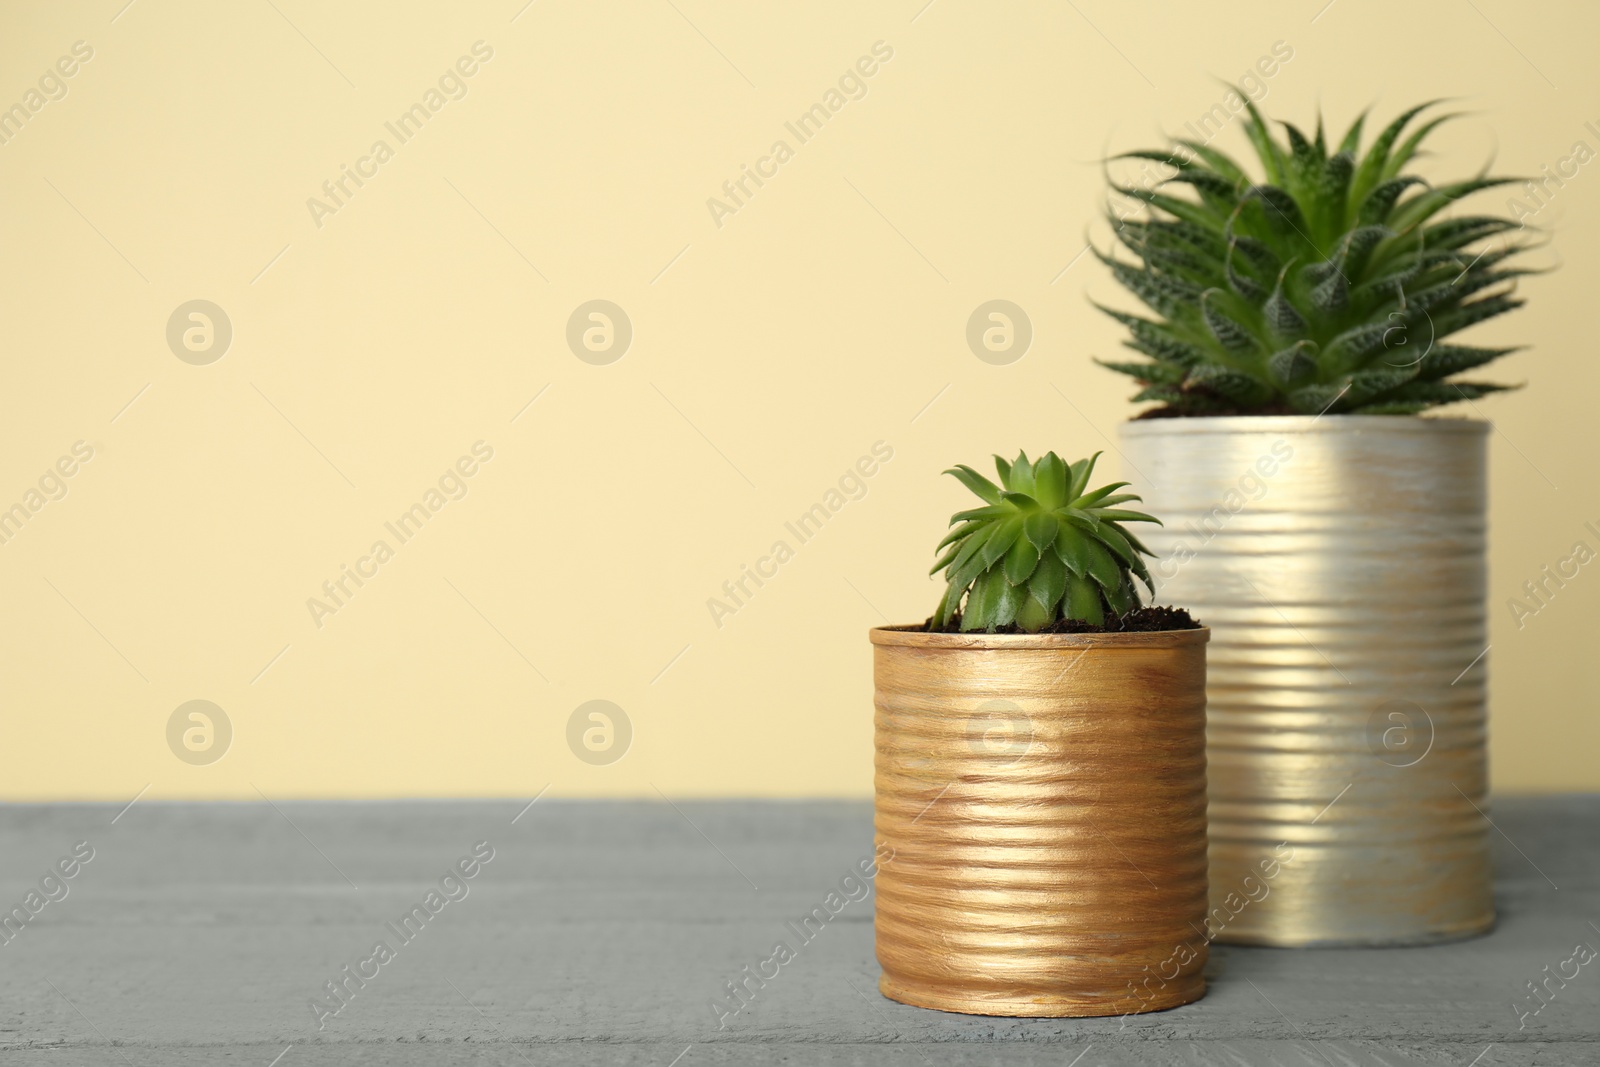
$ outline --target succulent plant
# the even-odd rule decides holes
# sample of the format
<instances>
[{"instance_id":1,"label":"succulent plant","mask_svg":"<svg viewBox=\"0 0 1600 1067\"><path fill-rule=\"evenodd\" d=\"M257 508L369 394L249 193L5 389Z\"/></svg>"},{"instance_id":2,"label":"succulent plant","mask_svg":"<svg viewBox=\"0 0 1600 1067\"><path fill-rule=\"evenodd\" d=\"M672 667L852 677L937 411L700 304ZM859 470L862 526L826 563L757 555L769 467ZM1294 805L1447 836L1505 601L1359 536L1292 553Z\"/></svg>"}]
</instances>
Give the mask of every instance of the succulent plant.
<instances>
[{"instance_id":1,"label":"succulent plant","mask_svg":"<svg viewBox=\"0 0 1600 1067\"><path fill-rule=\"evenodd\" d=\"M934 551L945 550L929 574L945 569L948 586L933 617L933 629L946 629L959 614L961 631L993 630L1012 624L1032 633L1066 618L1103 625L1108 612L1124 614L1139 606L1139 597L1131 577L1136 574L1154 594L1153 582L1141 557L1154 554L1121 524L1129 521L1160 522L1150 515L1117 507L1141 497L1116 491L1130 483L1118 482L1086 490L1098 455L1068 465L1051 451L1032 463L1021 451L1013 462L995 455L999 485L963 464L944 472L957 478L984 501L984 506L954 514L951 530Z\"/></svg>"},{"instance_id":2,"label":"succulent plant","mask_svg":"<svg viewBox=\"0 0 1600 1067\"><path fill-rule=\"evenodd\" d=\"M1452 378L1514 350L1444 343L1447 336L1522 305L1512 294L1517 277L1533 272L1507 265L1526 246L1507 238L1501 247L1474 248L1519 226L1518 220L1488 215L1435 218L1465 196L1515 179L1479 176L1435 186L1405 171L1428 134L1453 115L1433 117L1396 145L1409 122L1433 103L1406 110L1361 151L1363 114L1329 155L1320 118L1313 138L1285 122L1286 143L1277 141L1252 103L1242 125L1265 176L1258 181L1233 159L1205 144L1179 139L1170 151L1138 151L1125 156L1168 163L1177 173L1145 186L1112 184L1116 191L1144 203L1138 219L1111 218L1118 239L1140 259L1135 265L1095 249L1119 282L1157 313L1153 319L1101 307L1133 333L1126 344L1151 362L1103 362L1143 384L1134 401L1162 401L1161 414L1407 413L1509 387ZM1170 195L1172 185L1187 185L1194 195Z\"/></svg>"}]
</instances>

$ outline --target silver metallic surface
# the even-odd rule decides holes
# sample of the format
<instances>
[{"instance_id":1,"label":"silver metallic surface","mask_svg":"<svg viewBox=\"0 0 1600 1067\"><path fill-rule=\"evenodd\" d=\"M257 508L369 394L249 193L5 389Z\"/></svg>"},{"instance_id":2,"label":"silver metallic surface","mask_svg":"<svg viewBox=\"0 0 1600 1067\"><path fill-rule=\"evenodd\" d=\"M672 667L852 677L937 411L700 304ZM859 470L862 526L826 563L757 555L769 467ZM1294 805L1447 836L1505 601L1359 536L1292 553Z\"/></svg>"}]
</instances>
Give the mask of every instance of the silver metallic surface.
<instances>
[{"instance_id":1,"label":"silver metallic surface","mask_svg":"<svg viewBox=\"0 0 1600 1067\"><path fill-rule=\"evenodd\" d=\"M1343 415L1142 420L1121 428L1126 476L1166 527L1139 533L1161 558L1152 566L1161 602L1188 608L1214 632L1207 666L1211 927L1220 941L1281 945L1420 943L1469 936L1493 925L1486 767L1486 422L1462 419ZM1264 858L1283 860L1270 882L1258 875Z\"/></svg>"}]
</instances>

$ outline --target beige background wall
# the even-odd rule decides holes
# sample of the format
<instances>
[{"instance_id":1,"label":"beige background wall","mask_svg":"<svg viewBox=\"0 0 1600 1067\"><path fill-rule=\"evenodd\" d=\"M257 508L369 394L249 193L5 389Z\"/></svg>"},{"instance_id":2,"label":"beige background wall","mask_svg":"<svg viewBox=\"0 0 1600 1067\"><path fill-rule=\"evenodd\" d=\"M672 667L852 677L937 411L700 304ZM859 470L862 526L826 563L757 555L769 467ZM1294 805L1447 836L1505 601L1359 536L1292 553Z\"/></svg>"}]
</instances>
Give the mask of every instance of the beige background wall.
<instances>
[{"instance_id":1,"label":"beige background wall","mask_svg":"<svg viewBox=\"0 0 1600 1067\"><path fill-rule=\"evenodd\" d=\"M1600 150L1600 8L1575 2L1115 4L823 3L754 6L671 0L332 5L293 0L7 5L0 17L0 107L20 102L79 40L92 51L0 147L0 508L22 503L61 456L93 451L0 549L0 683L6 727L5 798L448 795L866 795L871 787L868 626L931 611L930 550L965 491L938 471L1001 449L1088 453L1129 413L1124 382L1089 361L1117 352L1118 329L1086 304L1116 290L1083 246L1102 202L1102 153L1147 145L1205 112L1278 41L1293 54L1266 82L1268 111L1309 124L1319 101L1339 128L1369 102L1383 119L1419 98L1457 94L1476 114L1440 135L1431 173L1554 168L1581 142ZM1482 405L1501 431L1493 438L1493 767L1502 791L1600 787L1594 656L1600 576L1589 568L1519 630L1504 602L1600 522L1594 455L1594 289L1600 266L1600 164L1587 163L1540 213L1559 272L1526 285L1532 307L1479 332L1484 341L1531 343L1502 373L1531 387ZM963 336L973 308L998 297L1025 308L1036 334L1024 359L999 367L975 359ZM631 751L609 766L580 762L566 741L573 709L594 698L615 702L632 723ZM624 308L634 336L620 361L591 366L567 347L568 317L593 298ZM221 761L191 766L168 749L173 709L198 698L223 708L234 735ZM223 358L193 366L168 347L168 317L189 300L214 301L233 326ZM879 442L892 452L808 544L784 531ZM806 144L784 127L819 101L874 45L887 58ZM476 442L491 450L411 541L384 527L420 501ZM783 538L795 551L736 612L714 621L706 602ZM347 565L377 572L317 624L306 602ZM423 128L404 144L387 128L464 57ZM707 209L725 182L760 164L771 176L731 214ZM334 202L321 188L359 164L369 175ZM361 563L380 538L393 558ZM762 163L781 138L793 157Z\"/></svg>"}]
</instances>

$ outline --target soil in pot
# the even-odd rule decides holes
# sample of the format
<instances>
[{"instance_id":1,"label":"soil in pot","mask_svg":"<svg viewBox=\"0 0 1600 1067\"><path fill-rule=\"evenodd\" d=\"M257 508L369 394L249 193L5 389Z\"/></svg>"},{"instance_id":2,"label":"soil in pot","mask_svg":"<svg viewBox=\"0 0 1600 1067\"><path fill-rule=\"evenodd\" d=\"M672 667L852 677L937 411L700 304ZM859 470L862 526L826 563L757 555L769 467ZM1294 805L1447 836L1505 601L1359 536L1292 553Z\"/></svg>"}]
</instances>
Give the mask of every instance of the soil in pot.
<instances>
[{"instance_id":1,"label":"soil in pot","mask_svg":"<svg viewBox=\"0 0 1600 1067\"><path fill-rule=\"evenodd\" d=\"M1158 606L1144 606L1119 616L1113 615L1103 624L1095 624L1075 619L1061 619L1037 631L1025 631L1012 624L998 628L994 632L1000 634L1041 633L1050 634L1081 633L1155 632L1196 629L1204 625L1192 617L1186 609ZM917 630L921 632L960 633L961 619L959 613L945 628L936 627L932 615Z\"/></svg>"}]
</instances>

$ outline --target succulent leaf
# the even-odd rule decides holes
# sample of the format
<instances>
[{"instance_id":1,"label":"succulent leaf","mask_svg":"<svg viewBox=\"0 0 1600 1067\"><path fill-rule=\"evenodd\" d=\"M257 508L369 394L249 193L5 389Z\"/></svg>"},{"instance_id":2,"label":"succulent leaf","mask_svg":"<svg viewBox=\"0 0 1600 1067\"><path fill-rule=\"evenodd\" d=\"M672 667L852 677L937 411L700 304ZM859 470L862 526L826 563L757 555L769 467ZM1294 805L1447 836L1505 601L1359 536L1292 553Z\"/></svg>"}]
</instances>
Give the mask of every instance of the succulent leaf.
<instances>
[{"instance_id":1,"label":"succulent leaf","mask_svg":"<svg viewBox=\"0 0 1600 1067\"><path fill-rule=\"evenodd\" d=\"M1086 540L1083 531L1075 526L1063 524L1059 529L1055 546L1057 554L1067 569L1073 574L1081 577L1087 575L1087 552L1084 547Z\"/></svg>"},{"instance_id":2,"label":"succulent leaf","mask_svg":"<svg viewBox=\"0 0 1600 1067\"><path fill-rule=\"evenodd\" d=\"M965 485L991 505L1000 503L1000 489L989 480L967 465L961 464L945 472L958 478Z\"/></svg>"},{"instance_id":3,"label":"succulent leaf","mask_svg":"<svg viewBox=\"0 0 1600 1067\"><path fill-rule=\"evenodd\" d=\"M1184 388L1188 390L1199 390L1243 407L1255 406L1272 395L1272 388L1248 375L1217 364L1206 364L1192 369L1185 380Z\"/></svg>"},{"instance_id":4,"label":"succulent leaf","mask_svg":"<svg viewBox=\"0 0 1600 1067\"><path fill-rule=\"evenodd\" d=\"M1212 337L1225 349L1231 352L1251 351L1257 343L1248 328L1231 317L1218 306L1220 290L1213 289L1201 294L1201 308L1203 319Z\"/></svg>"},{"instance_id":5,"label":"succulent leaf","mask_svg":"<svg viewBox=\"0 0 1600 1067\"><path fill-rule=\"evenodd\" d=\"M1002 565L1003 572L1010 583L1016 585L1025 583L1031 576L1038 563L1040 552L1025 536L1017 539L1007 553Z\"/></svg>"},{"instance_id":6,"label":"succulent leaf","mask_svg":"<svg viewBox=\"0 0 1600 1067\"><path fill-rule=\"evenodd\" d=\"M1268 360L1268 370L1283 388L1294 388L1312 381L1317 371L1317 363L1310 342L1300 341L1290 347L1273 354Z\"/></svg>"},{"instance_id":7,"label":"succulent leaf","mask_svg":"<svg viewBox=\"0 0 1600 1067\"><path fill-rule=\"evenodd\" d=\"M1009 517L995 519L998 525L995 532L986 542L980 552L980 557L986 570L993 568L996 563L1002 559L1021 535L1023 523L1020 515L1014 514Z\"/></svg>"},{"instance_id":8,"label":"succulent leaf","mask_svg":"<svg viewBox=\"0 0 1600 1067\"><path fill-rule=\"evenodd\" d=\"M1054 612L1065 592L1068 572L1058 556L1052 551L1041 553L1038 565L1029 581L1029 593L1049 614Z\"/></svg>"},{"instance_id":9,"label":"succulent leaf","mask_svg":"<svg viewBox=\"0 0 1600 1067\"><path fill-rule=\"evenodd\" d=\"M1420 360L1418 379L1425 381L1435 381L1489 362L1515 350L1514 348L1482 348L1458 345L1437 345Z\"/></svg>"},{"instance_id":10,"label":"succulent leaf","mask_svg":"<svg viewBox=\"0 0 1600 1067\"><path fill-rule=\"evenodd\" d=\"M1184 371L1180 368L1158 362L1146 362L1142 363L1096 360L1102 366L1130 376L1143 383L1175 385L1184 379Z\"/></svg>"},{"instance_id":11,"label":"succulent leaf","mask_svg":"<svg viewBox=\"0 0 1600 1067\"><path fill-rule=\"evenodd\" d=\"M1105 615L1104 598L1103 592L1091 579L1074 574L1069 576L1066 611L1062 613L1067 617L1076 618L1095 624L1103 624Z\"/></svg>"},{"instance_id":12,"label":"succulent leaf","mask_svg":"<svg viewBox=\"0 0 1600 1067\"><path fill-rule=\"evenodd\" d=\"M1123 614L1138 605L1137 593L1130 582L1125 580L1113 589L1105 590L1106 601L1113 611Z\"/></svg>"},{"instance_id":13,"label":"succulent leaf","mask_svg":"<svg viewBox=\"0 0 1600 1067\"><path fill-rule=\"evenodd\" d=\"M1091 507L1112 494L1116 490L1132 484L1123 480L1122 482L1109 483L1091 492L1081 494L1069 507L1080 509Z\"/></svg>"},{"instance_id":14,"label":"succulent leaf","mask_svg":"<svg viewBox=\"0 0 1600 1067\"><path fill-rule=\"evenodd\" d=\"M983 524L978 522L964 522L963 524L952 529L936 547L936 551L941 548L959 541L983 528Z\"/></svg>"},{"instance_id":15,"label":"succulent leaf","mask_svg":"<svg viewBox=\"0 0 1600 1067\"><path fill-rule=\"evenodd\" d=\"M1019 629L1028 632L1035 631L1050 623L1050 611L1044 607L1032 596L1030 591L1029 595L1024 597L1017 612L1015 621Z\"/></svg>"},{"instance_id":16,"label":"succulent leaf","mask_svg":"<svg viewBox=\"0 0 1600 1067\"><path fill-rule=\"evenodd\" d=\"M1041 553L1054 542L1059 523L1056 516L1047 512L1041 511L1029 515L1025 520L1024 530L1027 540Z\"/></svg>"}]
</instances>

